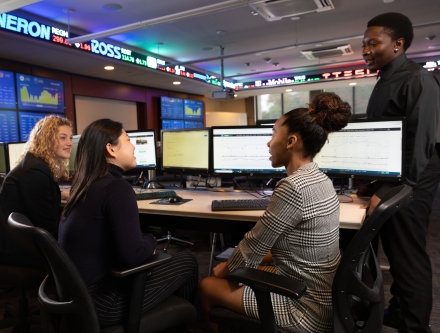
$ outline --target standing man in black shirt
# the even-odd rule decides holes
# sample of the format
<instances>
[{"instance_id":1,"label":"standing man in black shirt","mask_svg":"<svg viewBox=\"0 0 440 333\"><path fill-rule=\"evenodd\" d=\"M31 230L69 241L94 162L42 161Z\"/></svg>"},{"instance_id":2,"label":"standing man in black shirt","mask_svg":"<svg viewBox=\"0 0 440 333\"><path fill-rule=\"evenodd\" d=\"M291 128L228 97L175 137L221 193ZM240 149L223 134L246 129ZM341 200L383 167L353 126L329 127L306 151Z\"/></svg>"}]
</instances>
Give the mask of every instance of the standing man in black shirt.
<instances>
[{"instance_id":1,"label":"standing man in black shirt","mask_svg":"<svg viewBox=\"0 0 440 333\"><path fill-rule=\"evenodd\" d=\"M376 16L368 22L363 41L363 56L370 70L378 72L378 81L371 95L367 110L367 118L373 118L405 116L407 131L405 139L405 166L406 176L405 183L413 187L414 201L407 209L403 209L389 220L382 229L380 235L384 251L389 260L391 274L394 280L390 290L393 296L385 313L384 324L397 328L399 332L432 332L429 326L430 315L432 306L432 271L429 257L426 251L426 237L433 199L436 193L440 177L440 165L438 156L435 152L436 134L439 113L440 89L431 73L406 57L405 52L410 45L413 37L412 22L405 16L398 13L387 13ZM371 213L392 184L379 184L367 207Z\"/></svg>"}]
</instances>

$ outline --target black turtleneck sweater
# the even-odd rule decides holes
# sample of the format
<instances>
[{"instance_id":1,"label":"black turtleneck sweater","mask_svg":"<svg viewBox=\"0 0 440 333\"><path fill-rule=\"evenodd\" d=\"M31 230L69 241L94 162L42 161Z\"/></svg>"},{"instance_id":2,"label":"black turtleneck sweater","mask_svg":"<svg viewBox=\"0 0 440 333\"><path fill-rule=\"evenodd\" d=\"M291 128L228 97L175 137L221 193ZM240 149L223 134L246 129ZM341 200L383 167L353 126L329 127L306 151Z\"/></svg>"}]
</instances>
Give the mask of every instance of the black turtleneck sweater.
<instances>
[{"instance_id":1,"label":"black turtleneck sweater","mask_svg":"<svg viewBox=\"0 0 440 333\"><path fill-rule=\"evenodd\" d=\"M122 179L123 169L109 164L109 172L106 176L92 184L89 189L84 201L80 200L72 209L67 216L63 216L59 228L59 242L75 265L88 287L92 285L110 273L111 269L116 266L134 267L140 264L153 254L157 244L156 238L149 234L142 234L140 228L138 209L134 191L130 185Z\"/></svg>"}]
</instances>

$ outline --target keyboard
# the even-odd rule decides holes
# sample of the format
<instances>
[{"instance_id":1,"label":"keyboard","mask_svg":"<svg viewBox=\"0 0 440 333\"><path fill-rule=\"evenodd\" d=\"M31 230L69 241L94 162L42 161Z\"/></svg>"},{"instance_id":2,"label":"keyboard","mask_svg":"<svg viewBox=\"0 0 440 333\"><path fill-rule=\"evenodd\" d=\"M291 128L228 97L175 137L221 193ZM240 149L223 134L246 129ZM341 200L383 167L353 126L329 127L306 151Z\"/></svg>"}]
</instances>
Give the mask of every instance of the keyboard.
<instances>
[{"instance_id":1,"label":"keyboard","mask_svg":"<svg viewBox=\"0 0 440 333\"><path fill-rule=\"evenodd\" d=\"M270 199L250 199L228 200L212 200L211 211L222 211L245 210L265 210L267 207Z\"/></svg>"},{"instance_id":2,"label":"keyboard","mask_svg":"<svg viewBox=\"0 0 440 333\"><path fill-rule=\"evenodd\" d=\"M172 197L178 195L172 190L168 190L164 191L158 191L150 192L152 191L140 192L136 192L136 200L144 200L159 199Z\"/></svg>"}]
</instances>

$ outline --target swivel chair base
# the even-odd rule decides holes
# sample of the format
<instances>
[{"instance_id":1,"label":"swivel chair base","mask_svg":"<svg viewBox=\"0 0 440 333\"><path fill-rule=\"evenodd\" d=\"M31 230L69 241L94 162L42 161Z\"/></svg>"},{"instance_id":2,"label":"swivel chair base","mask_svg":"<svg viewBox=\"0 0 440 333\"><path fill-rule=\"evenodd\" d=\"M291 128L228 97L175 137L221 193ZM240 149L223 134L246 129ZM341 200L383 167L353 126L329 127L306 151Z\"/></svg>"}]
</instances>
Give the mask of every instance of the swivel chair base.
<instances>
[{"instance_id":1,"label":"swivel chair base","mask_svg":"<svg viewBox=\"0 0 440 333\"><path fill-rule=\"evenodd\" d=\"M172 241L180 242L180 243L191 246L192 248L194 247L194 243L177 238L172 236L170 231L168 231L166 237L161 238L156 241L159 243L165 241L166 241L166 243L163 251L166 253L171 242Z\"/></svg>"}]
</instances>

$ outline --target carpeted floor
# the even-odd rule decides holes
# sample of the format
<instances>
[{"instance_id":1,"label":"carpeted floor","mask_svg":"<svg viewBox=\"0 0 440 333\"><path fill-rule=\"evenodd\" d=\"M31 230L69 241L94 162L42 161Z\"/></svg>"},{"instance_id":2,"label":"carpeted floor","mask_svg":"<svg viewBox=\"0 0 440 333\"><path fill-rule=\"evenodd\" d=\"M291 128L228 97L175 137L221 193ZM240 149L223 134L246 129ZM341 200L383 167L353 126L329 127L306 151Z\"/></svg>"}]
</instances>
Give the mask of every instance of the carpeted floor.
<instances>
[{"instance_id":1,"label":"carpeted floor","mask_svg":"<svg viewBox=\"0 0 440 333\"><path fill-rule=\"evenodd\" d=\"M433 269L433 293L434 299L431 317L431 327L433 332L440 332L440 242L438 241L440 238L440 189L435 199L432 212L428 237L428 251L430 255ZM208 274L210 247L210 233L187 231L180 231L176 230L175 233L187 235L190 240L195 242L196 246L192 252L197 259L199 264L199 280L209 275ZM205 333L209 332L207 326L201 313L198 303L195 303L199 313L197 321L192 327L194 333ZM3 315L3 310L6 302L15 302L17 296L15 292L11 291L6 294L0 294L0 320ZM385 271L385 296L387 300L390 298L389 289L392 279L389 273ZM173 253L181 251L192 251L190 249L174 244L169 248L169 253ZM387 327L383 327L382 333L394 333L398 331ZM40 333L42 329L38 326L32 326L32 333ZM385 255L381 255L381 264L386 266L387 264ZM0 333L10 333L12 329L0 329ZM37 306L37 301L35 297L31 301L31 306ZM157 246L159 250L163 250L163 243Z\"/></svg>"}]
</instances>

